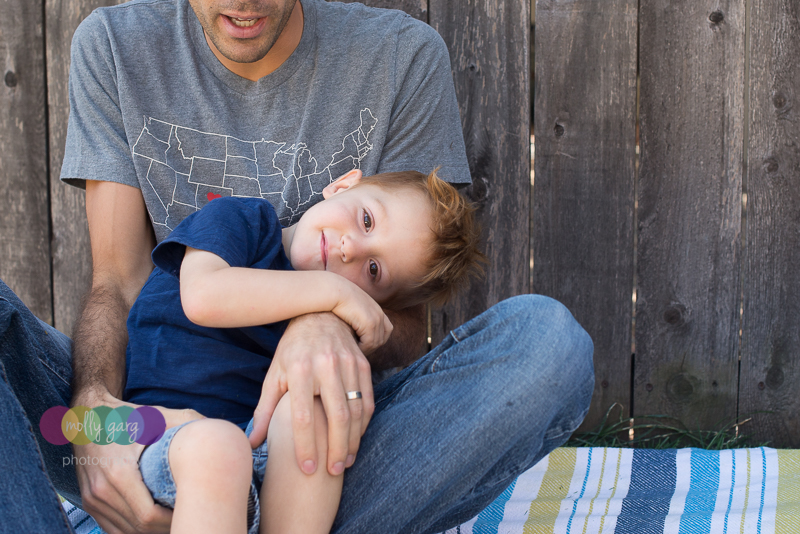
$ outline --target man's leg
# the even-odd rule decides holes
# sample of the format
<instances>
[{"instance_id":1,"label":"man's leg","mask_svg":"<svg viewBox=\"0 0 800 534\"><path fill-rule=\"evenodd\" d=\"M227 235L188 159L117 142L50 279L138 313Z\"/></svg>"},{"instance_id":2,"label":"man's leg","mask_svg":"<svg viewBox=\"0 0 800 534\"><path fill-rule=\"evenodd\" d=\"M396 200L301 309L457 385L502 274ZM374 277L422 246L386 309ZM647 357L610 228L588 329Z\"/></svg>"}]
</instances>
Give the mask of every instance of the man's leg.
<instances>
[{"instance_id":1,"label":"man's leg","mask_svg":"<svg viewBox=\"0 0 800 534\"><path fill-rule=\"evenodd\" d=\"M594 382L591 339L562 305L546 297L527 295L506 300L454 331L439 346L416 363L375 387L376 411L366 432L354 466L346 471L341 504L332 532L433 533L463 523L489 505L517 476L565 441L580 423L589 408Z\"/></svg>"},{"instance_id":2,"label":"man's leg","mask_svg":"<svg viewBox=\"0 0 800 534\"><path fill-rule=\"evenodd\" d=\"M39 429L39 421L44 411L55 405L68 405L70 399L71 359L70 340L61 333L38 320L6 285L0 280L0 429L0 474L0 518L0 532L71 532L55 492L54 486L66 497L79 503L79 491L72 459L71 445L55 446L44 440Z\"/></svg>"}]
</instances>

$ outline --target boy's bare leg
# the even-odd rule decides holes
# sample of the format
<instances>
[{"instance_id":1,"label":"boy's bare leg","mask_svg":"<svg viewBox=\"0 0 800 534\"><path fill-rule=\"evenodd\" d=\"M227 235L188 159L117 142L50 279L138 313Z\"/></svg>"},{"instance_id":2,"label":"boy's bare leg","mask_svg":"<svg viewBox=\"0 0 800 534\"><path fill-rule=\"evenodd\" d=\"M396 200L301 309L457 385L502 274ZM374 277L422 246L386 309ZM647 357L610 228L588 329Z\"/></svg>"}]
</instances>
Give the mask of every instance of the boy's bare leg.
<instances>
[{"instance_id":1,"label":"boy's bare leg","mask_svg":"<svg viewBox=\"0 0 800 534\"><path fill-rule=\"evenodd\" d=\"M247 533L247 505L252 477L252 451L247 438L240 428L229 422L217 419L204 419L187 425L179 430L173 438L169 451L169 460L176 487L176 502L172 520L171 533L175 534L203 532L208 533Z\"/></svg>"},{"instance_id":2,"label":"boy's bare leg","mask_svg":"<svg viewBox=\"0 0 800 534\"><path fill-rule=\"evenodd\" d=\"M301 471L297 463L292 432L290 401L288 393L279 402L270 423L267 439L268 453L265 476L261 491L261 517L260 534L329 534L337 512L342 490L343 475L331 476L327 469L327 418L319 397L315 397L315 433L319 467L313 475L307 475Z\"/></svg>"}]
</instances>

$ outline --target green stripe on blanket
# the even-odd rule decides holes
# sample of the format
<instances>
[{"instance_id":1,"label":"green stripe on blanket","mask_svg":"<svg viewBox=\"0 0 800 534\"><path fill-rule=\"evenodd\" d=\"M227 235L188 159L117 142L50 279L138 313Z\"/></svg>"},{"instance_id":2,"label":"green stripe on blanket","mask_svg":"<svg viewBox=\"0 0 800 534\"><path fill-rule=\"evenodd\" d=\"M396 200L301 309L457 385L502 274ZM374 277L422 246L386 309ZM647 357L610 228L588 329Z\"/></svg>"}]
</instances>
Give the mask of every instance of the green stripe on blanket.
<instances>
[{"instance_id":1,"label":"green stripe on blanket","mask_svg":"<svg viewBox=\"0 0 800 534\"><path fill-rule=\"evenodd\" d=\"M800 451L763 448L722 451L707 451L696 449L661 450L588 448L561 448L554 451L535 466L521 475L498 499L471 521L450 530L445 534L652 534L800 534ZM68 503L63 503L77 534L100 534L100 530L92 519Z\"/></svg>"}]
</instances>

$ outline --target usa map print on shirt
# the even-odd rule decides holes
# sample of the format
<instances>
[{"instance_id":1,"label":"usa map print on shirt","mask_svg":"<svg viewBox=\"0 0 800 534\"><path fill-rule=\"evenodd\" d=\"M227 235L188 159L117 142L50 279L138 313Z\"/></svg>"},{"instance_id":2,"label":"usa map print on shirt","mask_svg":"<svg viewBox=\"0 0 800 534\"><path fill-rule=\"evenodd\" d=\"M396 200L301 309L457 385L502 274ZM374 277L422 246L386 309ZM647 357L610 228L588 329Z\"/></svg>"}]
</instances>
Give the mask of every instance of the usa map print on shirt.
<instances>
[{"instance_id":1,"label":"usa map print on shirt","mask_svg":"<svg viewBox=\"0 0 800 534\"><path fill-rule=\"evenodd\" d=\"M373 147L368 139L378 121L369 109L360 110L360 126L342 139L341 149L325 160L312 154L305 143L290 143L262 139L258 141L244 141L231 136L204 132L148 117L144 117L144 126L133 148L133 157L138 176L145 176L147 181L140 185L159 240L167 235L185 217L201 208L212 199L223 196L260 197L272 202L284 226L295 223L311 198L336 178L349 171L360 167L360 162Z\"/></svg>"}]
</instances>

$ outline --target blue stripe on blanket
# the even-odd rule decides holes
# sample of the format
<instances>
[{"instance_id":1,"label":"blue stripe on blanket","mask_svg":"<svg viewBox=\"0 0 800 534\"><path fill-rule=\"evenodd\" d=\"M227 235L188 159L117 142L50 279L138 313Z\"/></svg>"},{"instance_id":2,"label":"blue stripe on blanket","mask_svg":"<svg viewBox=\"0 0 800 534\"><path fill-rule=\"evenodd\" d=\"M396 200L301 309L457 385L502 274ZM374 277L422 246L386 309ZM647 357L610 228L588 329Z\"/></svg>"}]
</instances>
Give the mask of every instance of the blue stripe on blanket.
<instances>
[{"instance_id":1,"label":"blue stripe on blanket","mask_svg":"<svg viewBox=\"0 0 800 534\"><path fill-rule=\"evenodd\" d=\"M766 477L767 473L766 466L766 456L765 451L763 447L760 447L760 452L762 460L762 474L760 498L760 503L758 515L757 526L757 534L761 534L762 530L762 524L765 500L766 482Z\"/></svg>"},{"instance_id":2,"label":"blue stripe on blanket","mask_svg":"<svg viewBox=\"0 0 800 534\"><path fill-rule=\"evenodd\" d=\"M630 488L623 502L615 530L618 534L661 534L664 530L664 525L676 484L676 450L634 450L632 464Z\"/></svg>"},{"instance_id":3,"label":"blue stripe on blanket","mask_svg":"<svg viewBox=\"0 0 800 534\"><path fill-rule=\"evenodd\" d=\"M691 477L690 486L685 503L684 512L681 518L679 534L709 534L711 526L711 515L714 511L716 500L716 492L719 486L720 470L719 452L696 449L691 450Z\"/></svg>"},{"instance_id":4,"label":"blue stripe on blanket","mask_svg":"<svg viewBox=\"0 0 800 534\"><path fill-rule=\"evenodd\" d=\"M510 499L516 484L516 478L512 483L501 495L479 514L475 523L472 529L473 534L498 534L498 527L503 518L506 504Z\"/></svg>"}]
</instances>

